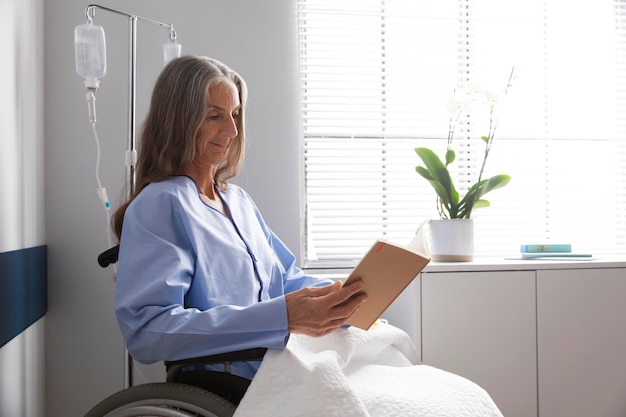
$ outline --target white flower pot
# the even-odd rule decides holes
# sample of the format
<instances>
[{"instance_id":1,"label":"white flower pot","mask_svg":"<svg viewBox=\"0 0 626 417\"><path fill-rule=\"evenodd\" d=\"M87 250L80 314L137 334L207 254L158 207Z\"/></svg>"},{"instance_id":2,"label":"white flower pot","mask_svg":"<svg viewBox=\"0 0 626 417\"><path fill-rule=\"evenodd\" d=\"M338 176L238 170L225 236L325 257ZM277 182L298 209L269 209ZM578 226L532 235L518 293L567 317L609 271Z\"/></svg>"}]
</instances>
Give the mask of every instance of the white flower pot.
<instances>
[{"instance_id":1,"label":"white flower pot","mask_svg":"<svg viewBox=\"0 0 626 417\"><path fill-rule=\"evenodd\" d=\"M429 221L429 249L432 260L442 262L467 262L473 260L474 252L474 224L473 219L439 219Z\"/></svg>"}]
</instances>

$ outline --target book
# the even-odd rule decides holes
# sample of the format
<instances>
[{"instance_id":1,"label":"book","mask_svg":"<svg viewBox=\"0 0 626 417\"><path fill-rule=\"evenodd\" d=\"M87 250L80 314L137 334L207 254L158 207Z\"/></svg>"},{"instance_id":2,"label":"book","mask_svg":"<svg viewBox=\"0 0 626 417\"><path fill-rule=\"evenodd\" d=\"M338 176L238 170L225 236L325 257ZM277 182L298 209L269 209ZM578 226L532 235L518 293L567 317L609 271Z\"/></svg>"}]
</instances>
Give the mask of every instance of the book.
<instances>
[{"instance_id":1,"label":"book","mask_svg":"<svg viewBox=\"0 0 626 417\"><path fill-rule=\"evenodd\" d=\"M520 252L525 253L567 253L572 251L572 247L571 244L522 244L520 247Z\"/></svg>"},{"instance_id":2,"label":"book","mask_svg":"<svg viewBox=\"0 0 626 417\"><path fill-rule=\"evenodd\" d=\"M430 256L402 246L383 240L377 240L350 274L344 285L360 279L365 283L364 291L369 299L348 319L347 324L366 330L371 327L387 308L418 275L430 261Z\"/></svg>"},{"instance_id":3,"label":"book","mask_svg":"<svg viewBox=\"0 0 626 417\"><path fill-rule=\"evenodd\" d=\"M521 259L559 259L559 258L563 259L584 258L592 258L593 254L583 253L521 253Z\"/></svg>"}]
</instances>

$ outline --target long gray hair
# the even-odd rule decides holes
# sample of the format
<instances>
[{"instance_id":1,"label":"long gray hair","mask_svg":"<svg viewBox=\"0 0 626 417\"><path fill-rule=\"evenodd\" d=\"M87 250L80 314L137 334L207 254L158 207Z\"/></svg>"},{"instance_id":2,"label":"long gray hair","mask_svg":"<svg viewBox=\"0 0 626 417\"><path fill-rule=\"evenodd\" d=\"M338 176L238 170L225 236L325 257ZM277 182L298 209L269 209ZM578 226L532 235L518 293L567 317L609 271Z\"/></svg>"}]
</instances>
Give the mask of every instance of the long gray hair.
<instances>
[{"instance_id":1,"label":"long gray hair","mask_svg":"<svg viewBox=\"0 0 626 417\"><path fill-rule=\"evenodd\" d=\"M162 181L173 175L182 174L184 168L194 160L196 153L196 141L200 127L206 115L210 87L222 83L234 85L237 89L241 106L239 116L236 120L238 135L233 139L225 159L217 168L214 176L216 184L223 190L227 187L227 180L238 174L242 164L245 148L245 111L247 96L247 87L242 77L221 62L207 57L184 56L171 61L163 70L159 76L154 87L149 110L142 129L138 155L135 190L131 198L116 211L113 220L114 230L119 239L121 235L123 219L127 207L140 191L152 182Z\"/></svg>"}]
</instances>

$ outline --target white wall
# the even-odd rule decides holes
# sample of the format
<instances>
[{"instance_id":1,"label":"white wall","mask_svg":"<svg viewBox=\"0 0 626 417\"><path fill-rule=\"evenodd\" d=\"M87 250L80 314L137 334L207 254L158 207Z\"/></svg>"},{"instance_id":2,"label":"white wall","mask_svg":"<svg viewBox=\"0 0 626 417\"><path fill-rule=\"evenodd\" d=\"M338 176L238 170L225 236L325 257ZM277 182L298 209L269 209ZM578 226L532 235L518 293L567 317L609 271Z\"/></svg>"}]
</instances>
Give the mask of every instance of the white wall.
<instances>
[{"instance_id":1,"label":"white wall","mask_svg":"<svg viewBox=\"0 0 626 417\"><path fill-rule=\"evenodd\" d=\"M49 270L49 308L47 317L46 390L46 416L51 417L82 414L107 395L122 388L124 383L124 360L123 343L113 315L113 284L111 271L99 268L95 257L106 248L105 218L95 191L95 143L89 127L82 81L74 72L73 28L85 22L84 11L90 1L54 0L45 3L45 101L46 229ZM242 74L249 84L250 96L248 112L249 150L244 170L236 180L252 194L270 225L298 255L299 249L299 199L298 183L299 161L295 19L295 0L186 0L182 3L159 0L116 1L97 3L108 7L174 24L185 53L209 55L222 60ZM127 60L128 23L124 17L98 10L95 23L103 26L107 35L108 71L97 93L98 132L102 143L102 181L114 205L119 201L124 181L124 152L126 148ZM146 109L152 84L161 67L161 46L168 36L165 30L139 22L138 27L138 126Z\"/></svg>"},{"instance_id":2,"label":"white wall","mask_svg":"<svg viewBox=\"0 0 626 417\"><path fill-rule=\"evenodd\" d=\"M40 12L43 8L43 0L1 0L0 5L0 38L3 42L0 64L0 253L16 253L24 249L44 245L43 132L43 17ZM43 415L44 403L44 352L45 318L41 318L0 348L0 416L15 416L34 417ZM9 275L6 271L0 270L0 280L22 279L26 277ZM2 317L2 320L12 320L12 317Z\"/></svg>"}]
</instances>

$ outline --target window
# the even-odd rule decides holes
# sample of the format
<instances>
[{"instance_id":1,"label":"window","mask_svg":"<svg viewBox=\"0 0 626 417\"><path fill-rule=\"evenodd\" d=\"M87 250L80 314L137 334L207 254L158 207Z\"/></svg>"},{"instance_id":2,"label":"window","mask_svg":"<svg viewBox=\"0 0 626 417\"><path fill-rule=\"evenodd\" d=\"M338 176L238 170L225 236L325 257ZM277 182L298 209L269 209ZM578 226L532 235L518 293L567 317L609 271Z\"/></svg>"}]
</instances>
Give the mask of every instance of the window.
<instances>
[{"instance_id":1,"label":"window","mask_svg":"<svg viewBox=\"0 0 626 417\"><path fill-rule=\"evenodd\" d=\"M378 237L408 244L420 222L437 216L434 191L414 170L420 161L413 149L424 145L444 155L449 119L446 102L456 88L474 84L502 91L514 66L518 76L509 92L484 175L511 174L510 184L487 195L492 207L474 210L477 256L497 256L518 251L520 242L571 242L575 250L603 254L626 253L626 12L625 0L574 2L563 0L504 1L500 0L299 0L298 25L304 157L304 249L306 267L336 267L353 265ZM455 182L460 190L475 182L482 159L481 123L486 121L471 114L455 137Z\"/></svg>"}]
</instances>

